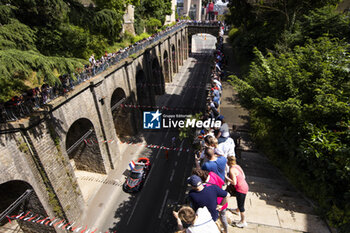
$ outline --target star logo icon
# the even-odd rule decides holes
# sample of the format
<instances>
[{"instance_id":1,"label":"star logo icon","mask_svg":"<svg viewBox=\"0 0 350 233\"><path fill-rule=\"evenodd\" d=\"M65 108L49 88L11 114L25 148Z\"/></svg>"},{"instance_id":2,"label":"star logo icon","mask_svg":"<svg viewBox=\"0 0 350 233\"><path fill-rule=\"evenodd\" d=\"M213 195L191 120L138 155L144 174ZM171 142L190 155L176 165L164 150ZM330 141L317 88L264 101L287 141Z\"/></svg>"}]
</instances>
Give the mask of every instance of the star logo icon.
<instances>
[{"instance_id":1,"label":"star logo icon","mask_svg":"<svg viewBox=\"0 0 350 233\"><path fill-rule=\"evenodd\" d=\"M162 113L157 110L158 111L143 112L143 128L146 129L161 129L161 117Z\"/></svg>"},{"instance_id":2,"label":"star logo icon","mask_svg":"<svg viewBox=\"0 0 350 233\"><path fill-rule=\"evenodd\" d=\"M158 122L159 120L159 116L161 116L161 112L160 114L158 109L156 112L151 114L153 117L151 121L152 123L156 118Z\"/></svg>"}]
</instances>

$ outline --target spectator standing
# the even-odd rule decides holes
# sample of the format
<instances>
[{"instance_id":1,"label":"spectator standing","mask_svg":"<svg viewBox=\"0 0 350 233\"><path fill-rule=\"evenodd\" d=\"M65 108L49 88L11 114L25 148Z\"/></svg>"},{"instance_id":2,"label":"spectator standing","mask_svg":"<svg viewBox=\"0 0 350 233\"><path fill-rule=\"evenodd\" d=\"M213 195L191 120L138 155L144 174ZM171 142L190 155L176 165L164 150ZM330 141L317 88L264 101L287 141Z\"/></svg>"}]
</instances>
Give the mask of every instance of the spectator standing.
<instances>
[{"instance_id":1,"label":"spectator standing","mask_svg":"<svg viewBox=\"0 0 350 233\"><path fill-rule=\"evenodd\" d=\"M217 137L219 143L220 143L226 140L230 135L228 124L225 122L224 117L225 116L220 115L217 119L221 121L222 123L221 127L220 128L219 132L216 137Z\"/></svg>"},{"instance_id":2,"label":"spectator standing","mask_svg":"<svg viewBox=\"0 0 350 233\"><path fill-rule=\"evenodd\" d=\"M225 157L221 156L217 157L214 152L214 149L212 148L206 148L205 151L205 156L209 160L202 165L202 170L211 171L215 173L223 180L225 180L225 169L227 160Z\"/></svg>"},{"instance_id":3,"label":"spectator standing","mask_svg":"<svg viewBox=\"0 0 350 233\"><path fill-rule=\"evenodd\" d=\"M239 165L236 164L236 158L234 157L229 157L228 160L229 172L228 176L226 176L227 180L234 186L236 190L236 194L237 204L238 208L234 211L241 216L241 220L237 223L236 222L236 226L242 228L247 226L247 222L245 220L245 210L244 205L247 193L248 193L249 187L245 179L245 175L242 169Z\"/></svg>"},{"instance_id":4,"label":"spectator standing","mask_svg":"<svg viewBox=\"0 0 350 233\"><path fill-rule=\"evenodd\" d=\"M194 170L193 168L192 174L195 175L199 176L206 187L213 185L217 185L221 189L225 182L216 174L214 172L210 172L195 168ZM228 203L224 204L226 205L222 205L222 207L219 211L219 216L222 224L224 228L224 232L227 233L228 229L228 224L226 214ZM221 205L223 199L222 197L218 197L217 200L217 204L220 205Z\"/></svg>"},{"instance_id":5,"label":"spectator standing","mask_svg":"<svg viewBox=\"0 0 350 233\"><path fill-rule=\"evenodd\" d=\"M215 151L216 151L220 152L215 154L219 154L225 157L226 158L230 156L235 156L235 143L233 139L231 137L221 138L220 143L219 142L217 138L218 138L218 134L221 132L217 130L214 134L215 135L215 139L213 139L214 144L213 147L215 147Z\"/></svg>"},{"instance_id":6,"label":"spectator standing","mask_svg":"<svg viewBox=\"0 0 350 233\"><path fill-rule=\"evenodd\" d=\"M195 210L202 207L207 207L211 215L213 220L216 221L218 218L218 208L221 209L227 202L228 193L225 191L219 188L218 186L214 185L206 187L202 184L202 182L201 178L196 175L193 175L188 178L187 182L191 185L192 189L189 193L189 198L192 205ZM223 199L221 203L221 205L217 205L217 199L218 197L222 197Z\"/></svg>"},{"instance_id":7,"label":"spectator standing","mask_svg":"<svg viewBox=\"0 0 350 233\"><path fill-rule=\"evenodd\" d=\"M190 207L186 206L184 206L177 212L173 211L173 215L177 220L178 226L178 230L186 230L181 232L192 233L220 233L207 208L208 207L204 207L198 208L196 212ZM183 223L181 222L184 222L188 227L184 229Z\"/></svg>"}]
</instances>

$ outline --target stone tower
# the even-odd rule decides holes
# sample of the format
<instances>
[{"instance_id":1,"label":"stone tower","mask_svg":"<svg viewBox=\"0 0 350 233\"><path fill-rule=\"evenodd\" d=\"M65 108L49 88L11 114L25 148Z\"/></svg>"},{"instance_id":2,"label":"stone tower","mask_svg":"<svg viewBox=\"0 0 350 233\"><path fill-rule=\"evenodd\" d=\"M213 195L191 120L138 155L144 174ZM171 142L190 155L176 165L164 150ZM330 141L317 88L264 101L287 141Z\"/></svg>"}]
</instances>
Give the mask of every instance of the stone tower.
<instances>
[{"instance_id":1,"label":"stone tower","mask_svg":"<svg viewBox=\"0 0 350 233\"><path fill-rule=\"evenodd\" d=\"M125 33L126 31L132 34L133 35L135 35L134 24L134 6L132 5L128 5L128 6L123 17L123 21L124 21L123 25L123 29L122 32Z\"/></svg>"},{"instance_id":2,"label":"stone tower","mask_svg":"<svg viewBox=\"0 0 350 233\"><path fill-rule=\"evenodd\" d=\"M171 15L167 15L166 17L165 24L169 24L176 21L175 13L176 9L177 0L171 0L171 8L172 12Z\"/></svg>"}]
</instances>

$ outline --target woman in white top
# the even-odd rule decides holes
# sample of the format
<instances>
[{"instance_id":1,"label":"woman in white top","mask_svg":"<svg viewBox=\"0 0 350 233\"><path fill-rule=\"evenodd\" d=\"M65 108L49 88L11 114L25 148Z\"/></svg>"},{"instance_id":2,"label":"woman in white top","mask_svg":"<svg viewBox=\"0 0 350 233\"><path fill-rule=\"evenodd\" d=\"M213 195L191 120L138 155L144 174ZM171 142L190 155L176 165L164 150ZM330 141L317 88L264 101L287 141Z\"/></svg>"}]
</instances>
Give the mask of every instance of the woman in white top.
<instances>
[{"instance_id":1,"label":"woman in white top","mask_svg":"<svg viewBox=\"0 0 350 233\"><path fill-rule=\"evenodd\" d=\"M178 227L178 232L195 233L220 233L220 232L217 226L213 220L210 213L207 208L208 207L197 208L199 209L195 212L191 207L185 206L184 206L177 212L173 211L173 216L177 219ZM183 221L189 227L185 228L182 223Z\"/></svg>"}]
</instances>

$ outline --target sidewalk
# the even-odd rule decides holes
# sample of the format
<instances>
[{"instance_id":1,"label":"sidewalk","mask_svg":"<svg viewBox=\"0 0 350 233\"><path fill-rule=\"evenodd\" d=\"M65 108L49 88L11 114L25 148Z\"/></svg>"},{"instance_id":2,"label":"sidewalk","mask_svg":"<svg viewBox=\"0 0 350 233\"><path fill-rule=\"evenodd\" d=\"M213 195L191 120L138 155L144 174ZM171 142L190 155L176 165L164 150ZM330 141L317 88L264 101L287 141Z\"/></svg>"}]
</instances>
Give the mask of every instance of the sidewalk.
<instances>
[{"instance_id":1,"label":"sidewalk","mask_svg":"<svg viewBox=\"0 0 350 233\"><path fill-rule=\"evenodd\" d=\"M255 150L253 145L249 138L248 112L239 105L237 97L237 93L227 82L223 82L223 88L222 103L220 107L221 114L225 116L225 119L230 128L233 124L238 126L238 131L242 137L243 150L242 158L237 160L246 174L250 189L245 202L246 212L246 217L249 227L242 229L235 227L230 227L228 232L259 233L284 233L299 232L322 233L329 233L330 231L325 222L318 218L309 202L307 202L299 192L293 188L289 182L284 177L271 163L266 157ZM225 43L224 45L225 55L230 57L228 70L232 73L238 74L233 59L232 49L226 37L224 37ZM235 197L230 197L229 204L229 208L236 208L237 206ZM239 220L238 216L231 215L235 221Z\"/></svg>"}]
</instances>

